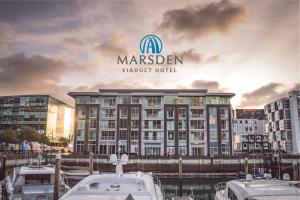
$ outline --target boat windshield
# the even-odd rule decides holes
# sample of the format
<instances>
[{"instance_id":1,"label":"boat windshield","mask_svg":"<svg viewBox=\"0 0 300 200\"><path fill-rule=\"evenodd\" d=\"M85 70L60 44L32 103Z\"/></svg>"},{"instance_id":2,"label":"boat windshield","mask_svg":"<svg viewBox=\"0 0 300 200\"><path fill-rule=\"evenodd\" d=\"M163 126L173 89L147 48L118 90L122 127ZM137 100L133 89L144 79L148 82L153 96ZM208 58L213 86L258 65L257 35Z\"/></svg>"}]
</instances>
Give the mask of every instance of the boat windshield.
<instances>
[{"instance_id":1,"label":"boat windshield","mask_svg":"<svg viewBox=\"0 0 300 200\"><path fill-rule=\"evenodd\" d=\"M35 185L46 184L50 184L51 179L51 175L49 174L27 174L29 175L25 175L25 185Z\"/></svg>"}]
</instances>

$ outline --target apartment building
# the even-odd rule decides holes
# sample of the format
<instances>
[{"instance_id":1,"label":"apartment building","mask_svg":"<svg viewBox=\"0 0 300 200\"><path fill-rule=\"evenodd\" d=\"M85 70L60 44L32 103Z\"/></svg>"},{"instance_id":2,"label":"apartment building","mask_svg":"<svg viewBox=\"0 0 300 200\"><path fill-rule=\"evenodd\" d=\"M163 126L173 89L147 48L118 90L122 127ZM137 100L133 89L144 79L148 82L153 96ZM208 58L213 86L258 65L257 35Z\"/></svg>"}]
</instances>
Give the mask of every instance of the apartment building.
<instances>
[{"instance_id":1,"label":"apartment building","mask_svg":"<svg viewBox=\"0 0 300 200\"><path fill-rule=\"evenodd\" d=\"M289 92L287 97L284 97L268 104L264 108L265 113L267 116L267 120L265 125L265 129L268 134L272 150L276 151L280 150L289 153L300 153L300 103L299 105L300 99L300 90L294 90Z\"/></svg>"}]
</instances>

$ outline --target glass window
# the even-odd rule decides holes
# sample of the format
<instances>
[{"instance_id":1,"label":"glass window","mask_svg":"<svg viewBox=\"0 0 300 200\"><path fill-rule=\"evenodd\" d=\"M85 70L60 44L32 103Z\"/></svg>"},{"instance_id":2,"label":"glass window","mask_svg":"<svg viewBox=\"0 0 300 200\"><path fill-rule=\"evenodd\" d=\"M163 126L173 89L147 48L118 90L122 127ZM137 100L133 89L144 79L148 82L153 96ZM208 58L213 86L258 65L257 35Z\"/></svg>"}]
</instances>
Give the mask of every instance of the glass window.
<instances>
[{"instance_id":1,"label":"glass window","mask_svg":"<svg viewBox=\"0 0 300 200\"><path fill-rule=\"evenodd\" d=\"M191 109L191 117L194 118L199 118L204 117L204 110L202 109Z\"/></svg>"},{"instance_id":2,"label":"glass window","mask_svg":"<svg viewBox=\"0 0 300 200\"><path fill-rule=\"evenodd\" d=\"M103 97L103 106L116 106L116 97Z\"/></svg>"},{"instance_id":3,"label":"glass window","mask_svg":"<svg viewBox=\"0 0 300 200\"><path fill-rule=\"evenodd\" d=\"M174 131L168 131L167 138L169 140L175 140L175 135Z\"/></svg>"},{"instance_id":4,"label":"glass window","mask_svg":"<svg viewBox=\"0 0 300 200\"><path fill-rule=\"evenodd\" d=\"M134 129L138 129L139 127L139 120L131 120L131 128Z\"/></svg>"},{"instance_id":5,"label":"glass window","mask_svg":"<svg viewBox=\"0 0 300 200\"><path fill-rule=\"evenodd\" d=\"M119 122L119 127L122 128L127 128L127 119L120 119Z\"/></svg>"},{"instance_id":6,"label":"glass window","mask_svg":"<svg viewBox=\"0 0 300 200\"><path fill-rule=\"evenodd\" d=\"M193 106L199 106L204 105L204 97L191 97L190 100L190 105Z\"/></svg>"},{"instance_id":7,"label":"glass window","mask_svg":"<svg viewBox=\"0 0 300 200\"><path fill-rule=\"evenodd\" d=\"M136 118L140 117L139 116L139 108L131 108L131 117Z\"/></svg>"},{"instance_id":8,"label":"glass window","mask_svg":"<svg viewBox=\"0 0 300 200\"><path fill-rule=\"evenodd\" d=\"M175 128L175 121L173 120L168 119L167 122L167 130L174 130Z\"/></svg>"},{"instance_id":9,"label":"glass window","mask_svg":"<svg viewBox=\"0 0 300 200\"><path fill-rule=\"evenodd\" d=\"M178 134L178 139L181 140L187 140L187 132L185 131L179 131Z\"/></svg>"},{"instance_id":10,"label":"glass window","mask_svg":"<svg viewBox=\"0 0 300 200\"><path fill-rule=\"evenodd\" d=\"M119 113L120 117L125 118L127 118L127 108L119 108Z\"/></svg>"},{"instance_id":11,"label":"glass window","mask_svg":"<svg viewBox=\"0 0 300 200\"><path fill-rule=\"evenodd\" d=\"M184 108L179 108L178 111L178 116L182 118L185 118L186 116L186 109Z\"/></svg>"},{"instance_id":12,"label":"glass window","mask_svg":"<svg viewBox=\"0 0 300 200\"><path fill-rule=\"evenodd\" d=\"M205 128L204 124L204 120L191 120L191 129L204 129Z\"/></svg>"},{"instance_id":13,"label":"glass window","mask_svg":"<svg viewBox=\"0 0 300 200\"><path fill-rule=\"evenodd\" d=\"M175 116L175 109L173 108L167 108L167 112L166 110L167 114L167 118L174 118Z\"/></svg>"}]
</instances>

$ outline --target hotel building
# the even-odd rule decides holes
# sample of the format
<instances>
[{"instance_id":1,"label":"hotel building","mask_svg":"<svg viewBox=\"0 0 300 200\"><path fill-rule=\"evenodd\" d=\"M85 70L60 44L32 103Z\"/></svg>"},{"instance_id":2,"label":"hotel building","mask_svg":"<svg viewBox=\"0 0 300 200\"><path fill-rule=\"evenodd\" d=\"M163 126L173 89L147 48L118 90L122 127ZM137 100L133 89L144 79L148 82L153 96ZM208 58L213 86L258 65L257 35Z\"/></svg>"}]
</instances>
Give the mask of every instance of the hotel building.
<instances>
[{"instance_id":1,"label":"hotel building","mask_svg":"<svg viewBox=\"0 0 300 200\"><path fill-rule=\"evenodd\" d=\"M264 106L265 113L267 116L267 120L265 126L266 131L269 137L269 141L271 144L271 149L276 151L280 150L284 151L288 153L300 153L300 90L294 90L288 93L288 97L284 97L268 104Z\"/></svg>"},{"instance_id":2,"label":"hotel building","mask_svg":"<svg viewBox=\"0 0 300 200\"><path fill-rule=\"evenodd\" d=\"M215 156L232 154L231 113L231 109L230 98L235 95L231 93L207 93L207 90L147 89L101 89L97 92L72 92L68 94L75 99L75 128L74 147L76 152L87 152L92 151L98 154L110 154L116 152L116 146L120 140L122 152L133 155L152 156L195 156L208 155Z\"/></svg>"},{"instance_id":3,"label":"hotel building","mask_svg":"<svg viewBox=\"0 0 300 200\"><path fill-rule=\"evenodd\" d=\"M23 95L19 96L4 96L0 97L0 130L21 130L23 126L29 126L34 128L40 133L46 133L50 140L50 141L57 142L57 139L63 137L68 138L72 136L73 130L74 124L73 126L74 109L70 106L63 102L58 100L51 96L47 95Z\"/></svg>"}]
</instances>

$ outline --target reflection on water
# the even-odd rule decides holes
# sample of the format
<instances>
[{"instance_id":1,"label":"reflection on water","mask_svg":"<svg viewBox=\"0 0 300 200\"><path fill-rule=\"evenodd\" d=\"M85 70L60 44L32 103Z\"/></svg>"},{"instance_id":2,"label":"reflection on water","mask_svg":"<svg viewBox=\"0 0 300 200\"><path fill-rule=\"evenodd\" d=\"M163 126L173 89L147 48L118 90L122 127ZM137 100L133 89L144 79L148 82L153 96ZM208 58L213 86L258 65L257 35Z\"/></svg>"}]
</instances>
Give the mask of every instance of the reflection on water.
<instances>
[{"instance_id":1,"label":"reflection on water","mask_svg":"<svg viewBox=\"0 0 300 200\"><path fill-rule=\"evenodd\" d=\"M183 196L190 196L195 200L212 200L214 199L215 189L215 185L220 182L225 182L231 180L233 180L229 178L183 178L182 181L182 190ZM163 176L160 180L165 193L166 200L171 200L172 197L181 195L180 194L179 190L180 186L180 180L177 178L164 178ZM75 185L78 181L70 180L69 179L69 184L71 187Z\"/></svg>"},{"instance_id":2,"label":"reflection on water","mask_svg":"<svg viewBox=\"0 0 300 200\"><path fill-rule=\"evenodd\" d=\"M225 182L230 180L232 179L226 178L186 178L182 179L182 186L183 184L182 190L183 196L190 196L194 198L192 199L199 200L212 200L214 199L215 189L215 185L220 182ZM175 196L179 196L179 191L180 185L179 187L180 180L177 178L160 178L162 184L165 191L165 195L168 200Z\"/></svg>"}]
</instances>

